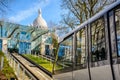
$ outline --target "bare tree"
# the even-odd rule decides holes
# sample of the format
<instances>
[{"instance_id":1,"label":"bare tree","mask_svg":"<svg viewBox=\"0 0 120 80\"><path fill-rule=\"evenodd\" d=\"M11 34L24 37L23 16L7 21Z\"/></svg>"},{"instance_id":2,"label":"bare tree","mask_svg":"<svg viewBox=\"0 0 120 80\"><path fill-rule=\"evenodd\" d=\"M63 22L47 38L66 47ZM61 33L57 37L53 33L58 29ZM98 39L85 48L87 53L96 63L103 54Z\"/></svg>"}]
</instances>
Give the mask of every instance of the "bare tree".
<instances>
[{"instance_id":1,"label":"bare tree","mask_svg":"<svg viewBox=\"0 0 120 80\"><path fill-rule=\"evenodd\" d=\"M10 4L15 0L0 0L0 17L3 19L0 19L0 20L4 19L2 20L6 19L4 17L9 13L7 12L12 11L10 7Z\"/></svg>"},{"instance_id":2,"label":"bare tree","mask_svg":"<svg viewBox=\"0 0 120 80\"><path fill-rule=\"evenodd\" d=\"M2 12L6 12L6 11L8 8L8 1L10 0L0 0L0 14Z\"/></svg>"},{"instance_id":3,"label":"bare tree","mask_svg":"<svg viewBox=\"0 0 120 80\"><path fill-rule=\"evenodd\" d=\"M62 0L61 4L62 2L62 5L61 6L63 10L67 10L67 13L63 13L62 19L62 23L66 25L67 26L68 26L72 29L74 29L76 25L78 25L82 23L88 19L93 16L104 8L106 8L104 7L112 3L114 0Z\"/></svg>"}]
</instances>

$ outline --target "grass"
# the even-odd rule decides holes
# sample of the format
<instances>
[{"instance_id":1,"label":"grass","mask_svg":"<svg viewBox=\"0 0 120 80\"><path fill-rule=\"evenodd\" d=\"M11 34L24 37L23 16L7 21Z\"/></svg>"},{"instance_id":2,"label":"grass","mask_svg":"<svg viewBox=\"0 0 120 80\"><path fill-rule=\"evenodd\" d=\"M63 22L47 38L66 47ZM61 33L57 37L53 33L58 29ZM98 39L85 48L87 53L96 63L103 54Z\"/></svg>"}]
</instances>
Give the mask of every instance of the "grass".
<instances>
[{"instance_id":1,"label":"grass","mask_svg":"<svg viewBox=\"0 0 120 80\"><path fill-rule=\"evenodd\" d=\"M28 54L24 54L24 56L25 56L38 64L47 70L51 72L52 72L53 67L53 63L52 62L47 60L44 58L32 55ZM61 69L63 67L55 65L56 70L57 69Z\"/></svg>"},{"instance_id":2,"label":"grass","mask_svg":"<svg viewBox=\"0 0 120 80\"><path fill-rule=\"evenodd\" d=\"M10 80L10 78L16 78L15 73L14 75L14 70L10 67L6 58L4 55L4 54L1 50L0 53L0 64L1 62L1 58L4 57L4 61L3 66L4 64L2 71L2 72L6 77L8 80Z\"/></svg>"}]
</instances>

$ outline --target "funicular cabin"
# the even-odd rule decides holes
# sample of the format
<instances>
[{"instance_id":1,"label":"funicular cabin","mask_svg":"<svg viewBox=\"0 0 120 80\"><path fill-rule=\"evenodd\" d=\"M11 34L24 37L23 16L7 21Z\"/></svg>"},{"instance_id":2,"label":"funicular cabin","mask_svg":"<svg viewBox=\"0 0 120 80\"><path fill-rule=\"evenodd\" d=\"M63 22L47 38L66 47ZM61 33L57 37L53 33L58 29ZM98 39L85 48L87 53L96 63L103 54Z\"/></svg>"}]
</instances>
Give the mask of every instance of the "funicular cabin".
<instances>
[{"instance_id":1,"label":"funicular cabin","mask_svg":"<svg viewBox=\"0 0 120 80\"><path fill-rule=\"evenodd\" d=\"M55 73L55 75L53 75L55 80L120 80L120 73L119 75L120 69L120 27L120 1L116 1L116 2L108 6L105 9L98 13L94 16L83 23L75 29L59 40L59 47L58 54L56 58L56 64L61 66L61 68L54 71ZM66 47L70 46L70 50L65 51L65 48L61 49L62 46L60 45L68 46ZM62 57L61 55L59 59L59 54L62 54Z\"/></svg>"}]
</instances>

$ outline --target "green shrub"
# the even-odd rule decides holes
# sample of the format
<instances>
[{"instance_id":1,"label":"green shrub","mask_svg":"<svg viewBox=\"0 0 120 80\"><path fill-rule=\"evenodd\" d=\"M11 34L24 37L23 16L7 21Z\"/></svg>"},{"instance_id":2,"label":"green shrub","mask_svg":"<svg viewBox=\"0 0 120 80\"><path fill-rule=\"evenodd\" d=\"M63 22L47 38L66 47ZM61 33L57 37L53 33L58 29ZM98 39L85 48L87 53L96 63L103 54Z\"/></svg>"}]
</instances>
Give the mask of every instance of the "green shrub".
<instances>
[{"instance_id":1,"label":"green shrub","mask_svg":"<svg viewBox=\"0 0 120 80\"><path fill-rule=\"evenodd\" d=\"M32 55L28 54L24 54L24 56L25 56L38 64L47 70L51 72L54 70L52 70L53 68L53 63L52 62L47 60L44 58ZM56 68L56 69L60 69L62 67L60 66L56 66L55 64Z\"/></svg>"},{"instance_id":2,"label":"green shrub","mask_svg":"<svg viewBox=\"0 0 120 80\"><path fill-rule=\"evenodd\" d=\"M0 64L1 62L1 58L4 57L4 60L2 72L7 78L9 80L11 79L9 78L16 78L15 73L14 75L14 70L10 67L8 62L5 56L4 55L4 54L1 50L0 53Z\"/></svg>"}]
</instances>

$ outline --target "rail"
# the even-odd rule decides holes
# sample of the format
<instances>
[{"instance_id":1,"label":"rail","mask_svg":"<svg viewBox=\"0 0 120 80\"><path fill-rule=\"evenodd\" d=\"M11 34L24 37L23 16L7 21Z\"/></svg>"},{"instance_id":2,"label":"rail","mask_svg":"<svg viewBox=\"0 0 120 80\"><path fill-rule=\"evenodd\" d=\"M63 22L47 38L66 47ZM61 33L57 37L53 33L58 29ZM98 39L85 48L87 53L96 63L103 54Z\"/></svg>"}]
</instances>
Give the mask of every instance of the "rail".
<instances>
[{"instance_id":1,"label":"rail","mask_svg":"<svg viewBox=\"0 0 120 80\"><path fill-rule=\"evenodd\" d=\"M27 72L29 72L27 73L33 75L31 77L37 80L39 80L39 78L30 71L24 64L19 61L21 60L18 60L11 52L10 55L19 63L21 64L19 65L22 65L26 71Z\"/></svg>"},{"instance_id":2,"label":"rail","mask_svg":"<svg viewBox=\"0 0 120 80\"><path fill-rule=\"evenodd\" d=\"M22 55L19 56L21 56L31 63L44 72L49 76L52 78L52 73L49 71L45 69L41 66L30 59Z\"/></svg>"}]
</instances>

